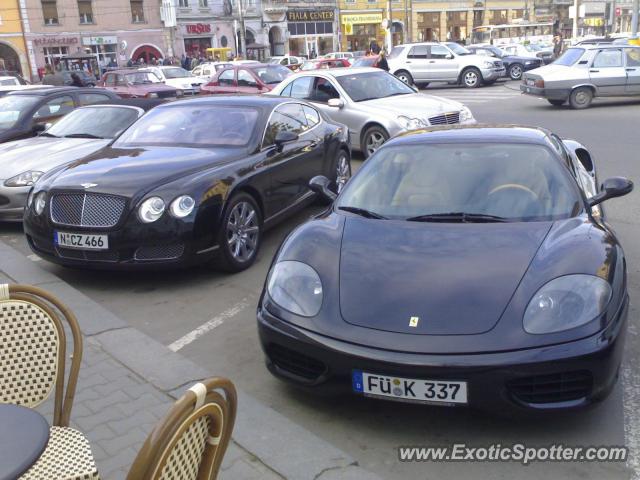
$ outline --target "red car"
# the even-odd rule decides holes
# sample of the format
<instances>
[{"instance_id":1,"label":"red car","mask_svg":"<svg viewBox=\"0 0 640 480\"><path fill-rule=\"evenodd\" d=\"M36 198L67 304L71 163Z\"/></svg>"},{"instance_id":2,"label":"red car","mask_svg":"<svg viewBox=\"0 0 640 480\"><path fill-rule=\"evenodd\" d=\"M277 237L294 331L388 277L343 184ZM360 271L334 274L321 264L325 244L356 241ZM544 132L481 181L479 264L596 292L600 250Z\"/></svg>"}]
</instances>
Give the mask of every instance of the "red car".
<instances>
[{"instance_id":1,"label":"red car","mask_svg":"<svg viewBox=\"0 0 640 480\"><path fill-rule=\"evenodd\" d=\"M347 59L314 59L316 60L306 61L300 68L301 71L332 68L344 68L352 66Z\"/></svg>"},{"instance_id":2,"label":"red car","mask_svg":"<svg viewBox=\"0 0 640 480\"><path fill-rule=\"evenodd\" d=\"M97 85L113 92L123 98L174 98L183 95L182 91L162 83L158 77L151 72L132 70L114 70L105 73Z\"/></svg>"},{"instance_id":3,"label":"red car","mask_svg":"<svg viewBox=\"0 0 640 480\"><path fill-rule=\"evenodd\" d=\"M233 94L237 93L244 94L249 94L264 93L270 91L278 84L292 73L289 69L280 65L268 64L247 64L243 65L234 65L218 72L212 81L206 84L201 87L201 94Z\"/></svg>"}]
</instances>

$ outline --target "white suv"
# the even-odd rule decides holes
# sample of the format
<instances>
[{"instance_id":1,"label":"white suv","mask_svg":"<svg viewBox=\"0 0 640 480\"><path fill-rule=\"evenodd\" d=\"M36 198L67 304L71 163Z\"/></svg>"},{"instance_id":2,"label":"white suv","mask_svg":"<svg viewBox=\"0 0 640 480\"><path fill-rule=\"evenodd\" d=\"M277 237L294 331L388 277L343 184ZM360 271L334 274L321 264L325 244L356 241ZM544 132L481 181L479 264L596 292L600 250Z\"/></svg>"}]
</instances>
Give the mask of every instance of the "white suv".
<instances>
[{"instance_id":1,"label":"white suv","mask_svg":"<svg viewBox=\"0 0 640 480\"><path fill-rule=\"evenodd\" d=\"M444 43L430 42L423 43L407 44L394 47L388 57L388 62L391 72L404 82L411 85L425 86L432 82L458 83L470 88L476 88L483 84L491 84L506 73L502 61L473 54L463 47L453 42Z\"/></svg>"}]
</instances>

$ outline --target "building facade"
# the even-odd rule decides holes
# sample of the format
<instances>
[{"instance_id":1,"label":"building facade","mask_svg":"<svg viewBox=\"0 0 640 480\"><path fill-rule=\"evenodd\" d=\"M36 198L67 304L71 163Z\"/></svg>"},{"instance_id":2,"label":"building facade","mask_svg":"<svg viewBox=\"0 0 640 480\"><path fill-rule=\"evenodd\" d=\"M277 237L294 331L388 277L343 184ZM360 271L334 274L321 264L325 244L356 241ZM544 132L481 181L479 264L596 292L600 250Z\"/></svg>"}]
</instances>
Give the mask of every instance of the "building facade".
<instances>
[{"instance_id":1,"label":"building facade","mask_svg":"<svg viewBox=\"0 0 640 480\"><path fill-rule=\"evenodd\" d=\"M233 25L233 9L230 0L178 0L176 12L177 26L175 29L174 48L176 56L186 55L192 58L207 57L206 48L229 48L229 56L236 56L236 43Z\"/></svg>"},{"instance_id":2,"label":"building facade","mask_svg":"<svg viewBox=\"0 0 640 480\"><path fill-rule=\"evenodd\" d=\"M0 8L0 70L16 71L28 79L31 75L31 71L28 59L28 53L23 31L22 16L22 12L20 4L18 0L2 0L2 8Z\"/></svg>"},{"instance_id":3,"label":"building facade","mask_svg":"<svg viewBox=\"0 0 640 480\"><path fill-rule=\"evenodd\" d=\"M340 12L340 45L342 51L367 51L373 42L377 43L381 47L385 45L387 30L387 18L388 2L375 0L340 0L339 8ZM392 22L390 27L394 45L405 42L411 41L410 31L411 27L412 7L411 0L392 0L391 5L391 14Z\"/></svg>"},{"instance_id":4,"label":"building facade","mask_svg":"<svg viewBox=\"0 0 640 480\"><path fill-rule=\"evenodd\" d=\"M301 1L292 1L288 2L287 18L288 46L291 55L303 55L311 58L335 51L339 49L338 35L339 27L336 1L326 0L320 0L312 3Z\"/></svg>"}]
</instances>

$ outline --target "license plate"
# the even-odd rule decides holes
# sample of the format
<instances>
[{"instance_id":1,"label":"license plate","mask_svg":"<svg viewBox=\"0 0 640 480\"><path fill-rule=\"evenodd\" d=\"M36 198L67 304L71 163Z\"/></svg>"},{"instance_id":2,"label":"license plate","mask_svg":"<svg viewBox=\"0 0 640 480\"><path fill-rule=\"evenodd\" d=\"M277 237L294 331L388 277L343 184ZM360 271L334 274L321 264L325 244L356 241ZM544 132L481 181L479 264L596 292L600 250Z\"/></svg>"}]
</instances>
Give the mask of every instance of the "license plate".
<instances>
[{"instance_id":1,"label":"license plate","mask_svg":"<svg viewBox=\"0 0 640 480\"><path fill-rule=\"evenodd\" d=\"M425 403L450 404L467 404L467 382L439 380L411 379L375 374L354 370L352 374L352 382L353 390L368 396L389 398L402 401Z\"/></svg>"},{"instance_id":2,"label":"license plate","mask_svg":"<svg viewBox=\"0 0 640 480\"><path fill-rule=\"evenodd\" d=\"M526 81L526 85L530 86L534 86L535 85L535 81L531 79L527 79Z\"/></svg>"},{"instance_id":3,"label":"license plate","mask_svg":"<svg viewBox=\"0 0 640 480\"><path fill-rule=\"evenodd\" d=\"M54 234L54 242L57 246L86 250L106 250L109 248L108 243L108 235L83 234L62 232L55 231Z\"/></svg>"}]
</instances>

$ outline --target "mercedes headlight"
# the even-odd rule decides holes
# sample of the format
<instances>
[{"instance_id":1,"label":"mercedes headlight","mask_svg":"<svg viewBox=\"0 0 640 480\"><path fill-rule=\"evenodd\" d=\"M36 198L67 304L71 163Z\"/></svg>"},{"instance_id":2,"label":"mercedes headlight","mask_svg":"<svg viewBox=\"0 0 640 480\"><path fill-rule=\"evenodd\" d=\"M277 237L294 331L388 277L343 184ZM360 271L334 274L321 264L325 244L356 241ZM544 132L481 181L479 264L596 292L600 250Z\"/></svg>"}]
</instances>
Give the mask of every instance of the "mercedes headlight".
<instances>
[{"instance_id":1,"label":"mercedes headlight","mask_svg":"<svg viewBox=\"0 0 640 480\"><path fill-rule=\"evenodd\" d=\"M43 192L39 192L35 197L34 202L34 207L35 213L40 216L43 212L46 204L46 194L43 190Z\"/></svg>"},{"instance_id":2,"label":"mercedes headlight","mask_svg":"<svg viewBox=\"0 0 640 480\"><path fill-rule=\"evenodd\" d=\"M423 128L429 125L421 120L416 118L412 118L405 116L398 116L397 119L402 128L406 130L413 130Z\"/></svg>"},{"instance_id":3,"label":"mercedes headlight","mask_svg":"<svg viewBox=\"0 0 640 480\"><path fill-rule=\"evenodd\" d=\"M523 320L524 330L532 334L542 334L558 332L568 330L588 323L602 314L607 306L612 295L611 288L608 282L599 277L582 274L575 274L557 278L547 283L534 295L526 309Z\"/></svg>"},{"instance_id":4,"label":"mercedes headlight","mask_svg":"<svg viewBox=\"0 0 640 480\"><path fill-rule=\"evenodd\" d=\"M469 108L465 106L464 105L460 111L460 121L461 123L475 120L473 115Z\"/></svg>"},{"instance_id":5,"label":"mercedes headlight","mask_svg":"<svg viewBox=\"0 0 640 480\"><path fill-rule=\"evenodd\" d=\"M172 215L177 218L183 218L187 216L194 210L195 204L195 200L191 196L187 195L183 195L176 198L171 204L169 210Z\"/></svg>"},{"instance_id":6,"label":"mercedes headlight","mask_svg":"<svg viewBox=\"0 0 640 480\"><path fill-rule=\"evenodd\" d=\"M145 223L151 223L156 221L161 217L165 210L165 202L159 197L151 197L142 202L138 210L138 216L141 221Z\"/></svg>"},{"instance_id":7,"label":"mercedes headlight","mask_svg":"<svg viewBox=\"0 0 640 480\"><path fill-rule=\"evenodd\" d=\"M26 171L8 179L4 183L5 186L10 187L18 187L31 186L42 176L44 172L38 171Z\"/></svg>"},{"instance_id":8,"label":"mercedes headlight","mask_svg":"<svg viewBox=\"0 0 640 480\"><path fill-rule=\"evenodd\" d=\"M321 281L316 271L310 266L304 263L296 261L282 261L275 264L269 278L267 287L269 295L276 304L294 314L306 317L314 317L320 310L323 299L323 290Z\"/></svg>"}]
</instances>

